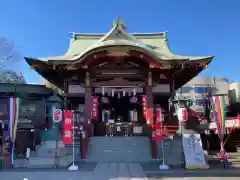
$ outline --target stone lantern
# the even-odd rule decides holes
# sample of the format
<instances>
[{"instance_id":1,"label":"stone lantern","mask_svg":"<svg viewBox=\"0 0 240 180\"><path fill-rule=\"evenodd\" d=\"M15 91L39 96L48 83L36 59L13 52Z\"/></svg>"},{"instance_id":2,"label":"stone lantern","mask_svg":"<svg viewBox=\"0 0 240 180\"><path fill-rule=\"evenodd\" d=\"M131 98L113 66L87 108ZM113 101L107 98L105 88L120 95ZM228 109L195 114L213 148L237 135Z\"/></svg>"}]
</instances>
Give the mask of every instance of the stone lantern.
<instances>
[{"instance_id":1,"label":"stone lantern","mask_svg":"<svg viewBox=\"0 0 240 180\"><path fill-rule=\"evenodd\" d=\"M185 112L188 113L188 112L189 107L193 104L192 103L191 99L183 96L175 96L174 99L171 100L169 104L173 107L174 111L173 115L176 116L177 116L178 120L178 123L180 127L178 131L177 130L177 134L183 134L181 133L185 130L184 129L183 123L184 123L186 122L182 122L182 118L179 117L180 116L179 113L180 110ZM186 115L188 118L188 114ZM186 120L187 119L183 120L186 121ZM183 110L184 109L186 110Z\"/></svg>"},{"instance_id":2,"label":"stone lantern","mask_svg":"<svg viewBox=\"0 0 240 180\"><path fill-rule=\"evenodd\" d=\"M63 105L63 100L55 93L53 93L53 95L47 98L46 101L46 115L47 125L42 135L44 141L57 141L61 139L61 122L59 123L55 123L53 120L53 113L54 109L62 109Z\"/></svg>"}]
</instances>

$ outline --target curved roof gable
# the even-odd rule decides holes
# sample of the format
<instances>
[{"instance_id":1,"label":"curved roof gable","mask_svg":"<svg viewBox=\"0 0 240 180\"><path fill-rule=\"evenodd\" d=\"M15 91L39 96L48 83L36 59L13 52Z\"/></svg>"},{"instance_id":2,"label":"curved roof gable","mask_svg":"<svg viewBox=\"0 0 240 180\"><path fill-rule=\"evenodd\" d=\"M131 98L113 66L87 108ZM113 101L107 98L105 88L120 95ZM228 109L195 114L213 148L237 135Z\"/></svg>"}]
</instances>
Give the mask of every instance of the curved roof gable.
<instances>
[{"instance_id":1,"label":"curved roof gable","mask_svg":"<svg viewBox=\"0 0 240 180\"><path fill-rule=\"evenodd\" d=\"M119 17L116 22L111 29L107 34L77 34L73 33L73 37L70 42L70 46L66 54L62 56L58 56L45 58L40 58L39 60L47 61L50 60L67 60L69 61L80 60L85 57L88 53L97 49L106 47L111 46L130 46L143 49L153 56L154 59L159 60L177 60L175 61L184 60L188 61L195 60L199 60L208 58L212 59L211 56L202 57L186 56L176 55L171 52L169 48L168 43L166 36L166 32L156 33L133 33L131 34L126 31L126 27Z\"/></svg>"}]
</instances>

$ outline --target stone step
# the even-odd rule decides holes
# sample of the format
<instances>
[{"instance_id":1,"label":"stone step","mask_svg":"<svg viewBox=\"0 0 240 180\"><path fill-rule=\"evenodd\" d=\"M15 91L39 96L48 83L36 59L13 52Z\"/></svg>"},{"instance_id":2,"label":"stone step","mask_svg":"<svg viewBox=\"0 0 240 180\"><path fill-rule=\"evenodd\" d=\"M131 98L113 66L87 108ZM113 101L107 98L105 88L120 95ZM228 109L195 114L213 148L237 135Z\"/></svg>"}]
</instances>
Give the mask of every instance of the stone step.
<instances>
[{"instance_id":1,"label":"stone step","mask_svg":"<svg viewBox=\"0 0 240 180\"><path fill-rule=\"evenodd\" d=\"M115 144L121 142L119 143L126 142L124 143L133 142L135 144L143 142L147 142L149 138L147 137L100 137L94 138L96 137L91 137L90 140L90 142L95 142L99 144L101 144L101 142L105 142L108 141L109 143L113 143Z\"/></svg>"},{"instance_id":2,"label":"stone step","mask_svg":"<svg viewBox=\"0 0 240 180\"><path fill-rule=\"evenodd\" d=\"M122 160L124 159L97 159L93 158L95 159L89 159L88 157L87 161L90 162L104 163L109 162L129 162L127 163L135 162L140 163L147 162L150 160L148 159L141 159L135 160L137 159L129 159L131 158L126 159Z\"/></svg>"},{"instance_id":3,"label":"stone step","mask_svg":"<svg viewBox=\"0 0 240 180\"><path fill-rule=\"evenodd\" d=\"M122 152L116 152L114 153L101 153L101 157L99 154L93 153L89 153L88 152L87 157L91 158L92 157L96 158L94 157L100 157L97 159L99 159L103 158L101 159L109 158L109 157L114 159L116 155L117 159L118 157L127 158L125 157L135 158L143 158L141 157L151 158L151 156L150 155L146 155L149 153L140 154L134 153L136 154L132 153L125 153L123 154ZM121 153L121 156L120 154Z\"/></svg>"},{"instance_id":4,"label":"stone step","mask_svg":"<svg viewBox=\"0 0 240 180\"><path fill-rule=\"evenodd\" d=\"M15 165L14 166L18 168L47 168L56 166L56 162L58 166L63 166L65 167L70 166L68 165L72 163L72 156L70 155L68 156L60 157L60 158L56 160L53 156L52 158L48 157L44 158L45 157L32 157L28 160L25 160L19 159L15 161Z\"/></svg>"},{"instance_id":5,"label":"stone step","mask_svg":"<svg viewBox=\"0 0 240 180\"><path fill-rule=\"evenodd\" d=\"M113 161L122 162L126 162L135 161L133 162L142 161L147 161L151 160L151 155L150 150L149 141L148 137L95 137L91 138L88 146L88 150L87 159L91 161L104 162L115 162Z\"/></svg>"},{"instance_id":6,"label":"stone step","mask_svg":"<svg viewBox=\"0 0 240 180\"><path fill-rule=\"evenodd\" d=\"M135 154L133 153L137 154L136 153L140 154L144 153L148 153L151 151L149 150L138 150L140 151L132 149L126 149L128 150L124 149L103 149L100 151L97 149L88 149L88 153L96 153L96 150L98 150L98 154L102 153L106 153L117 152L117 153L121 152Z\"/></svg>"},{"instance_id":7,"label":"stone step","mask_svg":"<svg viewBox=\"0 0 240 180\"><path fill-rule=\"evenodd\" d=\"M31 157L55 157L56 155L59 156L66 156L71 155L73 150L72 151L72 147L66 147L62 148L62 147L57 149L57 150L55 148L51 148L41 147L39 146L36 150L36 151L31 152ZM75 147L75 154L78 155L80 154L80 147ZM56 153L57 152L57 155Z\"/></svg>"},{"instance_id":8,"label":"stone step","mask_svg":"<svg viewBox=\"0 0 240 180\"><path fill-rule=\"evenodd\" d=\"M116 149L129 150L133 150L135 149L139 151L143 151L147 150L147 149L141 146L137 147L135 147L129 146L131 147L124 145L126 146L100 146L102 147L98 146L97 147L95 146L88 145L89 149L95 149L93 150L98 149L98 150L111 149Z\"/></svg>"}]
</instances>

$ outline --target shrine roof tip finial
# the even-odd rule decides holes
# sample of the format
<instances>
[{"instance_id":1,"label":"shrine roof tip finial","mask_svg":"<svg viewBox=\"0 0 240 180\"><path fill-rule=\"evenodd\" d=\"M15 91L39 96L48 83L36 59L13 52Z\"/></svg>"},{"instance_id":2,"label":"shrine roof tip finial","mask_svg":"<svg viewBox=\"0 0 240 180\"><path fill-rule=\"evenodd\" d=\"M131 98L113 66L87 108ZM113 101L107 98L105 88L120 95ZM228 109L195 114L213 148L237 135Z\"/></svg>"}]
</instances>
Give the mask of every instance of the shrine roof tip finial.
<instances>
[{"instance_id":1,"label":"shrine roof tip finial","mask_svg":"<svg viewBox=\"0 0 240 180\"><path fill-rule=\"evenodd\" d=\"M117 20L118 23L121 19L120 13L118 13L117 17L116 21Z\"/></svg>"},{"instance_id":2,"label":"shrine roof tip finial","mask_svg":"<svg viewBox=\"0 0 240 180\"><path fill-rule=\"evenodd\" d=\"M121 18L120 13L118 13L117 17L113 24L113 26L117 25L122 26L122 28L126 29L126 27L122 19Z\"/></svg>"}]
</instances>

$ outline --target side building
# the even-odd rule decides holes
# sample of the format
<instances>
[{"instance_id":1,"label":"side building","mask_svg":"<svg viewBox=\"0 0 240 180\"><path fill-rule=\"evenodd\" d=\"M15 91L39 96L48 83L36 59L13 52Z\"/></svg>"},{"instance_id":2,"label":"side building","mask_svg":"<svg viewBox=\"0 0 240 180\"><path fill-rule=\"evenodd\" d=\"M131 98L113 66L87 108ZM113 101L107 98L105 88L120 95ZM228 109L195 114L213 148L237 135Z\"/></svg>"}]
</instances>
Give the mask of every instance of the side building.
<instances>
[{"instance_id":1,"label":"side building","mask_svg":"<svg viewBox=\"0 0 240 180\"><path fill-rule=\"evenodd\" d=\"M235 83L230 83L229 86L229 90L230 102L233 103L239 103L240 101L240 83L238 82L233 82Z\"/></svg>"},{"instance_id":2,"label":"side building","mask_svg":"<svg viewBox=\"0 0 240 180\"><path fill-rule=\"evenodd\" d=\"M240 112L240 83L238 82L233 82L235 83L230 83L229 86L229 92L230 106L229 110L230 110L232 116L237 116Z\"/></svg>"},{"instance_id":3,"label":"side building","mask_svg":"<svg viewBox=\"0 0 240 180\"><path fill-rule=\"evenodd\" d=\"M182 95L186 97L190 98L193 100L192 109L198 113L201 114L205 113L204 112L204 97L208 95L210 91L214 95L221 95L225 96L225 101L229 106L229 93L228 91L229 87L229 83L228 79L224 78L208 77L203 77L197 76L184 85L183 87L177 90L176 95L177 96Z\"/></svg>"}]
</instances>

